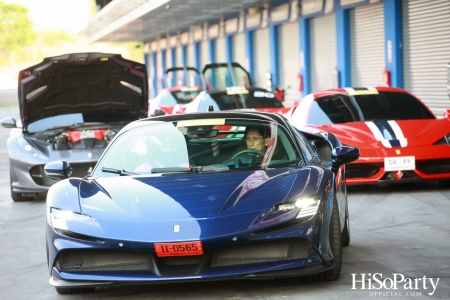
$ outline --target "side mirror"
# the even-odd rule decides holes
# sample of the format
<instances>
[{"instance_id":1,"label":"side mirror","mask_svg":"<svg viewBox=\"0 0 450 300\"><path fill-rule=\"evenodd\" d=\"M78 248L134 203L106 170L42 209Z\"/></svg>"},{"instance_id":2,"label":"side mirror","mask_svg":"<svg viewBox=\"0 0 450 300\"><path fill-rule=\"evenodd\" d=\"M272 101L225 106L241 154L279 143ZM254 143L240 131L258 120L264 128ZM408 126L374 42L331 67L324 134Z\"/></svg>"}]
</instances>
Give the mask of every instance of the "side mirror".
<instances>
[{"instance_id":1,"label":"side mirror","mask_svg":"<svg viewBox=\"0 0 450 300\"><path fill-rule=\"evenodd\" d=\"M445 110L444 113L444 118L446 118L450 119L450 110Z\"/></svg>"},{"instance_id":2,"label":"side mirror","mask_svg":"<svg viewBox=\"0 0 450 300\"><path fill-rule=\"evenodd\" d=\"M14 118L10 117L7 117L1 120L1 125L5 128L17 128L16 121Z\"/></svg>"},{"instance_id":3,"label":"side mirror","mask_svg":"<svg viewBox=\"0 0 450 300\"><path fill-rule=\"evenodd\" d=\"M70 177L72 173L73 170L69 163L65 161L56 161L48 163L44 166L45 175L46 174L50 179L57 180L62 180Z\"/></svg>"},{"instance_id":4,"label":"side mirror","mask_svg":"<svg viewBox=\"0 0 450 300\"><path fill-rule=\"evenodd\" d=\"M339 146L335 148L334 148L331 154L331 158L333 163L333 169L338 169L341 165L346 164L355 161L360 158L360 153L359 149L353 147L345 146Z\"/></svg>"}]
</instances>

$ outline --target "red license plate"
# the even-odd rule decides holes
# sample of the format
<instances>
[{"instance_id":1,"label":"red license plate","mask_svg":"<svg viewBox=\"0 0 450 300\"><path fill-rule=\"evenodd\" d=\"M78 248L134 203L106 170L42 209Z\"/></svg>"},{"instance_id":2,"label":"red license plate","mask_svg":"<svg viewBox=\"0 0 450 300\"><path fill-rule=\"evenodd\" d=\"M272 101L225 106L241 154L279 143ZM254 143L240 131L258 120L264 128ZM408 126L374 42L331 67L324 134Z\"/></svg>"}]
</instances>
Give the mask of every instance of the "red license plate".
<instances>
[{"instance_id":1,"label":"red license plate","mask_svg":"<svg viewBox=\"0 0 450 300\"><path fill-rule=\"evenodd\" d=\"M156 253L158 257L177 256L185 256L200 255L204 254L201 241L195 241L191 242L167 243L154 243Z\"/></svg>"}]
</instances>

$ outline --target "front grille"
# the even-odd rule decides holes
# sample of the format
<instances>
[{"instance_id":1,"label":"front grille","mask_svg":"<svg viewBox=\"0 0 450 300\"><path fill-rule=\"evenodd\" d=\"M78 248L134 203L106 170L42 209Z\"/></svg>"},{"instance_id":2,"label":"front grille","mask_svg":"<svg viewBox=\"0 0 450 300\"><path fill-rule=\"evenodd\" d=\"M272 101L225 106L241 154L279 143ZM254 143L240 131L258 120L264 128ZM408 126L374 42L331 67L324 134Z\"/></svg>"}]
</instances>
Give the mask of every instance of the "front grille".
<instances>
[{"instance_id":1,"label":"front grille","mask_svg":"<svg viewBox=\"0 0 450 300\"><path fill-rule=\"evenodd\" d=\"M440 159L440 160L418 161L416 161L416 168L422 172L428 174L433 174L450 173L450 159Z\"/></svg>"},{"instance_id":2,"label":"front grille","mask_svg":"<svg viewBox=\"0 0 450 300\"><path fill-rule=\"evenodd\" d=\"M178 266L187 265L195 265L201 263L203 256L199 255L201 256L178 256L161 258L161 261L166 265L180 265Z\"/></svg>"},{"instance_id":3,"label":"front grille","mask_svg":"<svg viewBox=\"0 0 450 300\"><path fill-rule=\"evenodd\" d=\"M31 168L29 172L32 179L37 185L50 187L52 185L57 181L51 179L46 176L44 169L44 165L36 165ZM89 174L90 170L91 172L95 166L96 162L89 162L87 163L70 163L73 170L71 177L78 177L82 178Z\"/></svg>"},{"instance_id":4,"label":"front grille","mask_svg":"<svg viewBox=\"0 0 450 300\"><path fill-rule=\"evenodd\" d=\"M255 242L230 246L220 248L215 250L211 265L212 267L238 265L280 261L288 260L301 259L307 258L314 254L315 250L310 243L305 240L299 239L281 239L278 240Z\"/></svg>"},{"instance_id":5,"label":"front grille","mask_svg":"<svg viewBox=\"0 0 450 300\"><path fill-rule=\"evenodd\" d=\"M150 255L152 254L123 250L67 250L63 252L57 257L56 264L57 269L61 271L65 271L69 272L74 271L86 272L109 271L150 271L152 265Z\"/></svg>"},{"instance_id":6,"label":"front grille","mask_svg":"<svg viewBox=\"0 0 450 300\"><path fill-rule=\"evenodd\" d=\"M415 171L402 171L403 173L403 175L401 179L395 179L394 174L397 172L393 171L392 172L388 172L381 178L382 182L384 180L392 180L399 181L409 179L415 179L419 177L413 172Z\"/></svg>"},{"instance_id":7,"label":"front grille","mask_svg":"<svg viewBox=\"0 0 450 300\"><path fill-rule=\"evenodd\" d=\"M371 177L377 173L381 169L378 166L369 164L347 164L345 168L346 179L347 178L366 178Z\"/></svg>"}]
</instances>

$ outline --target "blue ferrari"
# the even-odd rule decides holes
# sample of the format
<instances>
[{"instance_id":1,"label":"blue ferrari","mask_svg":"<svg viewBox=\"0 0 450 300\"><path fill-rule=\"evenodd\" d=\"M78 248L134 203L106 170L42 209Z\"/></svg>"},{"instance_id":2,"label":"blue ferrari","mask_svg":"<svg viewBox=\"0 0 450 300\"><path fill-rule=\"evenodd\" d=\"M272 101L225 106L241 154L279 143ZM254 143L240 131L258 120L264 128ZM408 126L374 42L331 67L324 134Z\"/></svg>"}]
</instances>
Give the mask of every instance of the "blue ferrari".
<instances>
[{"instance_id":1,"label":"blue ferrari","mask_svg":"<svg viewBox=\"0 0 450 300\"><path fill-rule=\"evenodd\" d=\"M341 271L342 247L350 243L350 228L345 179L345 164L359 159L359 149L344 146L330 133L311 134L298 131L283 116L272 113L245 111L218 111L162 116L134 121L118 132L105 150L92 172L84 178L70 177L73 169L67 161L52 161L44 167L47 176L59 181L49 189L46 202L46 241L50 283L61 294L95 291L96 287L117 284L141 284L193 281L295 277L305 277L317 281L338 280Z\"/></svg>"}]
</instances>

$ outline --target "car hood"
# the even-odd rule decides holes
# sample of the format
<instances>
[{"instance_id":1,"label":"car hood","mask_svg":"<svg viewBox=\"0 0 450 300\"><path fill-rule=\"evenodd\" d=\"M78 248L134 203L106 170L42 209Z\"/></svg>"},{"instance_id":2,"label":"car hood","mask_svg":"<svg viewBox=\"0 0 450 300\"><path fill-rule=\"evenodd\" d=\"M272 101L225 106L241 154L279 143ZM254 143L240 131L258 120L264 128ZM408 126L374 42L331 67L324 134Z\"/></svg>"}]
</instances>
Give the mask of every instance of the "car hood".
<instances>
[{"instance_id":1,"label":"car hood","mask_svg":"<svg viewBox=\"0 0 450 300\"><path fill-rule=\"evenodd\" d=\"M244 230L264 224L270 224L270 220L263 220L262 214L271 207L306 190L305 186L317 187L317 180L308 180L316 169L297 171L282 169L206 174L191 174L171 176L139 177L116 177L100 178L92 181L82 180L79 189L81 211L95 218L101 228L97 229L93 228L83 230L79 228L73 230L97 236L142 240L189 240L207 236L212 237ZM273 223L296 217L288 213L278 217ZM180 225L180 232L174 233L174 225Z\"/></svg>"},{"instance_id":2,"label":"car hood","mask_svg":"<svg viewBox=\"0 0 450 300\"><path fill-rule=\"evenodd\" d=\"M360 149L370 148L374 149L379 148L412 147L432 145L442 140L444 136L450 133L450 119L442 119L410 120L387 121L359 122L340 124L323 125L319 126L311 125L307 126L301 129L313 133L326 131L334 133L342 143L348 145L356 147Z\"/></svg>"},{"instance_id":3,"label":"car hood","mask_svg":"<svg viewBox=\"0 0 450 300\"><path fill-rule=\"evenodd\" d=\"M139 119L147 116L148 106L148 84L146 66L143 64L125 59L118 54L94 53L77 53L45 58L42 62L19 72L19 88L18 86L20 116L25 131L29 123L48 117L70 113L110 113L127 115Z\"/></svg>"}]
</instances>

